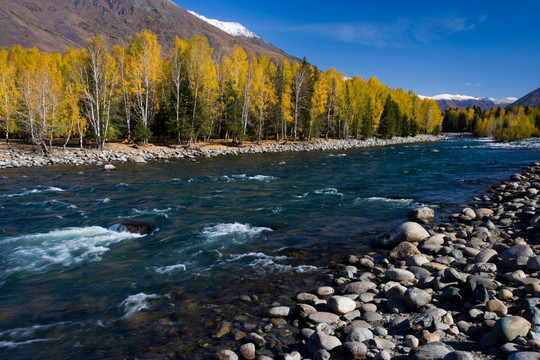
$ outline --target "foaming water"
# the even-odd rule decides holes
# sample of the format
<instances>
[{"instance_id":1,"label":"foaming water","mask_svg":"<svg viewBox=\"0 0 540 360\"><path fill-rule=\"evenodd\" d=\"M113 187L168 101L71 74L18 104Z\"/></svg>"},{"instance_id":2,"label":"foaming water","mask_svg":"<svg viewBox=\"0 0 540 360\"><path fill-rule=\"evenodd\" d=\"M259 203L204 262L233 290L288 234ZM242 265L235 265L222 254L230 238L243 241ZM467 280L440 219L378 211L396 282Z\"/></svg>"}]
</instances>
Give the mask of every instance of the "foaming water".
<instances>
[{"instance_id":1,"label":"foaming water","mask_svg":"<svg viewBox=\"0 0 540 360\"><path fill-rule=\"evenodd\" d=\"M136 313L149 308L151 300L160 299L160 295L152 294L138 293L140 294L132 295L125 299L120 305L124 312L123 318L128 318L132 317Z\"/></svg>"},{"instance_id":2,"label":"foaming water","mask_svg":"<svg viewBox=\"0 0 540 360\"><path fill-rule=\"evenodd\" d=\"M225 241L229 240L238 243L247 241L264 232L272 232L272 229L265 227L258 227L247 224L236 223L224 223L205 227L202 231L203 236L210 241Z\"/></svg>"},{"instance_id":3,"label":"foaming water","mask_svg":"<svg viewBox=\"0 0 540 360\"><path fill-rule=\"evenodd\" d=\"M39 186L37 187L29 190L27 189L23 189L19 192L4 194L0 195L0 197L8 198L15 197L22 197L31 195L36 194L52 192L64 192L65 190L58 187L53 187L55 186L47 187Z\"/></svg>"},{"instance_id":4,"label":"foaming water","mask_svg":"<svg viewBox=\"0 0 540 360\"><path fill-rule=\"evenodd\" d=\"M125 232L121 233L96 226L91 227L59 229L46 233L24 235L0 240L4 250L1 255L2 261L0 267L0 272L4 275L19 271L39 271L54 265L69 266L88 261L100 261L102 254L110 250L110 245L133 238L140 237L140 235Z\"/></svg>"},{"instance_id":5,"label":"foaming water","mask_svg":"<svg viewBox=\"0 0 540 360\"><path fill-rule=\"evenodd\" d=\"M405 220L407 212L420 205L432 206L441 220L459 204L464 204L540 157L540 145L533 142L500 145L489 140L461 139L440 143L342 151L334 153L315 152L256 155L148 163L143 166L124 164L118 172L105 172L98 166L75 168L64 166L30 169L4 169L0 181L0 319L0 353L8 359L52 358L103 359L138 358L159 358L176 350L181 358L210 358L215 349L230 346L227 338L211 340L215 346L192 346L202 339L210 339L218 324L216 319L230 320L249 311L253 323L275 301L286 303L296 290L308 290L325 276L317 274L330 263L341 261L345 255L363 253L375 237ZM150 224L152 232L145 236L128 233L126 227L106 228L111 224L122 224L125 220ZM244 304L239 299L241 295L257 295L261 301Z\"/></svg>"}]
</instances>

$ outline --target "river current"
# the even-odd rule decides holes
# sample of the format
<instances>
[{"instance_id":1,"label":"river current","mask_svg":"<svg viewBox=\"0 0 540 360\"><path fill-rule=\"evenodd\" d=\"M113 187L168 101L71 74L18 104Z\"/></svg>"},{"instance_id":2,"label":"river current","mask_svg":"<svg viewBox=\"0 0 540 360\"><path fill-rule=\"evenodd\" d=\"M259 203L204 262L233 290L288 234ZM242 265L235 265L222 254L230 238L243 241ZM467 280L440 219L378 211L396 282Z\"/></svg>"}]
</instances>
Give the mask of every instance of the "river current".
<instances>
[{"instance_id":1,"label":"river current","mask_svg":"<svg viewBox=\"0 0 540 360\"><path fill-rule=\"evenodd\" d=\"M258 322L265 309L274 302L285 303L298 291L309 291L315 284L324 283L323 269L349 255L370 252L370 244L378 235L405 220L408 211L422 204L433 207L440 219L477 195L482 194L531 162L540 161L540 143L532 141L508 145L468 138L433 143L333 152L285 153L118 165L118 172L104 172L101 166L9 169L0 171L0 359L35 359L204 358L229 340L212 338L216 328L223 320L230 320L246 334L262 326ZM121 220L143 220L152 223L153 232L145 236L113 231L109 226Z\"/></svg>"}]
</instances>

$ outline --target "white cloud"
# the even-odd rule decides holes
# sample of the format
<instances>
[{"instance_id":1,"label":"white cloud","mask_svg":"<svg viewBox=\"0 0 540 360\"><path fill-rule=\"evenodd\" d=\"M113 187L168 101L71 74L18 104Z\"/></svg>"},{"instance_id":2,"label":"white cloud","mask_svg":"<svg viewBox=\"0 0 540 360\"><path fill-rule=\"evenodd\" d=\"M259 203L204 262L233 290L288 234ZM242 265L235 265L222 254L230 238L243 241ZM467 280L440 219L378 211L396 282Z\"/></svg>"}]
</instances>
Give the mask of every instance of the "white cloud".
<instances>
[{"instance_id":1,"label":"white cloud","mask_svg":"<svg viewBox=\"0 0 540 360\"><path fill-rule=\"evenodd\" d=\"M315 35L325 37L332 40L347 43L356 43L379 48L392 47L400 47L411 44L427 44L443 39L460 32L473 31L476 25L484 21L487 17L483 16L474 21L465 17L459 17L450 15L442 17L423 17L415 19L401 18L389 23L383 22L344 22L330 23L308 24L291 27L283 28L284 31L292 31L303 32L309 35Z\"/></svg>"}]
</instances>

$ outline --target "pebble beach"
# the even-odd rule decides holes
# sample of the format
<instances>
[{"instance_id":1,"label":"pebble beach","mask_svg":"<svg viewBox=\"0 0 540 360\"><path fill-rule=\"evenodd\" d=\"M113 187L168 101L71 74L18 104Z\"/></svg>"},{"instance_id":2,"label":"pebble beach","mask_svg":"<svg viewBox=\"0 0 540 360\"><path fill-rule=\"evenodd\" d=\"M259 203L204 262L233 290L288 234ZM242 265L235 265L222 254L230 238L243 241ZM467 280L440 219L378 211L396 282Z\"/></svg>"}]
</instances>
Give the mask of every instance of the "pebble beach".
<instances>
[{"instance_id":1,"label":"pebble beach","mask_svg":"<svg viewBox=\"0 0 540 360\"><path fill-rule=\"evenodd\" d=\"M329 272L327 286L299 290L290 294L296 305L286 306L276 303L261 315L268 326L238 339L238 347L222 350L215 354L215 359L257 359L261 360L278 359L296 360L307 359L373 359L378 360L401 359L421 360L490 359L527 360L540 359L540 198L540 163L534 163L502 184L492 187L488 193L475 197L473 202L450 216L447 222L435 222L435 209L423 206L408 213L408 221L381 235L373 245L376 250L368 254L350 254ZM272 333L286 324L298 329L288 344L281 344ZM235 330L225 321L216 331L216 337L222 337Z\"/></svg>"}]
</instances>

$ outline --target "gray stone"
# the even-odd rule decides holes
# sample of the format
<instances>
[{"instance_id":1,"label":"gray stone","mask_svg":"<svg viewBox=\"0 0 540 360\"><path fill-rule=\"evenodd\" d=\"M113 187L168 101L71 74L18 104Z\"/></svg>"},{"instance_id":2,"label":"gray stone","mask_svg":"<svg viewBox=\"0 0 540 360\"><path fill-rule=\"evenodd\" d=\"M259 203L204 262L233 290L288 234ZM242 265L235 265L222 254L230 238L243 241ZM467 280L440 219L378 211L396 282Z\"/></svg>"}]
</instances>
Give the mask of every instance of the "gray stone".
<instances>
[{"instance_id":1,"label":"gray stone","mask_svg":"<svg viewBox=\"0 0 540 360\"><path fill-rule=\"evenodd\" d=\"M219 352L214 356L216 360L238 360L239 358L237 354L230 350L223 350Z\"/></svg>"},{"instance_id":2,"label":"gray stone","mask_svg":"<svg viewBox=\"0 0 540 360\"><path fill-rule=\"evenodd\" d=\"M392 356L391 355L388 351L384 350L381 350L381 351L377 353L373 359L374 360L391 360Z\"/></svg>"},{"instance_id":3,"label":"gray stone","mask_svg":"<svg viewBox=\"0 0 540 360\"><path fill-rule=\"evenodd\" d=\"M302 303L312 303L313 301L318 299L319 298L315 295L310 293L299 293L296 297L296 301Z\"/></svg>"},{"instance_id":4,"label":"gray stone","mask_svg":"<svg viewBox=\"0 0 540 360\"><path fill-rule=\"evenodd\" d=\"M515 245L504 251L501 255L501 257L507 267L517 267L526 266L528 261L531 256L534 256L534 253L531 248L527 245Z\"/></svg>"},{"instance_id":5,"label":"gray stone","mask_svg":"<svg viewBox=\"0 0 540 360\"><path fill-rule=\"evenodd\" d=\"M145 163L147 162L143 157L139 155L136 155L129 158L130 163L131 162L138 163Z\"/></svg>"},{"instance_id":6,"label":"gray stone","mask_svg":"<svg viewBox=\"0 0 540 360\"><path fill-rule=\"evenodd\" d=\"M463 270L465 272L473 274L478 273L493 273L497 271L497 267L495 263L478 262L480 263L471 264L467 265Z\"/></svg>"},{"instance_id":7,"label":"gray stone","mask_svg":"<svg viewBox=\"0 0 540 360\"><path fill-rule=\"evenodd\" d=\"M342 292L344 294L355 294L360 295L365 293L369 290L377 288L377 286L375 283L368 281L363 281L359 282L355 282L348 284L343 287Z\"/></svg>"},{"instance_id":8,"label":"gray stone","mask_svg":"<svg viewBox=\"0 0 540 360\"><path fill-rule=\"evenodd\" d=\"M405 293L404 298L405 303L410 307L414 309L417 309L430 303L432 298L429 293L416 287L413 287L408 289Z\"/></svg>"},{"instance_id":9,"label":"gray stone","mask_svg":"<svg viewBox=\"0 0 540 360\"><path fill-rule=\"evenodd\" d=\"M241 345L238 352L239 352L240 357L247 360L254 360L256 356L255 349L255 345L252 343L247 343L242 345Z\"/></svg>"},{"instance_id":10,"label":"gray stone","mask_svg":"<svg viewBox=\"0 0 540 360\"><path fill-rule=\"evenodd\" d=\"M307 317L311 314L317 312L317 311L313 306L306 304L297 304L294 309L294 313L301 318L303 318Z\"/></svg>"},{"instance_id":11,"label":"gray stone","mask_svg":"<svg viewBox=\"0 0 540 360\"><path fill-rule=\"evenodd\" d=\"M331 358L331 354L327 351L323 349L321 349L314 353L313 360L330 360Z\"/></svg>"},{"instance_id":12,"label":"gray stone","mask_svg":"<svg viewBox=\"0 0 540 360\"><path fill-rule=\"evenodd\" d=\"M442 360L451 352L455 350L450 346L441 342L433 342L412 349L409 353L408 360Z\"/></svg>"},{"instance_id":13,"label":"gray stone","mask_svg":"<svg viewBox=\"0 0 540 360\"><path fill-rule=\"evenodd\" d=\"M381 326L378 326L373 329L373 333L375 336L382 337L386 337L388 334L388 330Z\"/></svg>"},{"instance_id":14,"label":"gray stone","mask_svg":"<svg viewBox=\"0 0 540 360\"><path fill-rule=\"evenodd\" d=\"M345 314L354 311L356 308L356 302L353 300L347 297L341 296L333 296L328 299L328 304L331 310L336 313L339 314Z\"/></svg>"},{"instance_id":15,"label":"gray stone","mask_svg":"<svg viewBox=\"0 0 540 360\"><path fill-rule=\"evenodd\" d=\"M376 312L368 312L363 314L362 315L362 319L368 322L375 322L383 320L383 319L382 315Z\"/></svg>"},{"instance_id":16,"label":"gray stone","mask_svg":"<svg viewBox=\"0 0 540 360\"><path fill-rule=\"evenodd\" d=\"M339 316L335 314L327 312L317 312L309 315L308 318L311 321L317 324L321 323L334 324L339 322Z\"/></svg>"},{"instance_id":17,"label":"gray stone","mask_svg":"<svg viewBox=\"0 0 540 360\"><path fill-rule=\"evenodd\" d=\"M309 339L314 332L316 331L310 328L303 328L300 332L300 336L305 339Z\"/></svg>"},{"instance_id":18,"label":"gray stone","mask_svg":"<svg viewBox=\"0 0 540 360\"><path fill-rule=\"evenodd\" d=\"M506 359L509 360L540 360L540 353L538 352L517 352L512 354Z\"/></svg>"},{"instance_id":19,"label":"gray stone","mask_svg":"<svg viewBox=\"0 0 540 360\"><path fill-rule=\"evenodd\" d=\"M429 237L429 233L419 224L414 222L408 222L398 226L389 232L378 244L381 246L389 248L394 246L398 244L403 241L412 242L418 242L428 237Z\"/></svg>"},{"instance_id":20,"label":"gray stone","mask_svg":"<svg viewBox=\"0 0 540 360\"><path fill-rule=\"evenodd\" d=\"M482 220L486 217L490 217L494 214L493 210L486 208L476 208L475 211L478 219Z\"/></svg>"},{"instance_id":21,"label":"gray stone","mask_svg":"<svg viewBox=\"0 0 540 360\"><path fill-rule=\"evenodd\" d=\"M414 348L419 346L419 339L413 335L409 335L411 334L405 336L405 345L410 348Z\"/></svg>"},{"instance_id":22,"label":"gray stone","mask_svg":"<svg viewBox=\"0 0 540 360\"><path fill-rule=\"evenodd\" d=\"M413 273L409 271L404 269L395 268L391 268L385 271L385 275L388 280L395 281L410 281L408 282L414 281L415 277Z\"/></svg>"},{"instance_id":23,"label":"gray stone","mask_svg":"<svg viewBox=\"0 0 540 360\"><path fill-rule=\"evenodd\" d=\"M494 344L499 346L505 343L510 342L520 336L526 336L531 328L531 323L525 319L521 317L517 316L505 316L496 322L492 329L491 336L492 340Z\"/></svg>"},{"instance_id":24,"label":"gray stone","mask_svg":"<svg viewBox=\"0 0 540 360\"><path fill-rule=\"evenodd\" d=\"M368 350L366 345L361 342L350 342L348 341L343 344L342 349L343 352L347 359L355 360L358 359L363 359L367 353Z\"/></svg>"},{"instance_id":25,"label":"gray stone","mask_svg":"<svg viewBox=\"0 0 540 360\"><path fill-rule=\"evenodd\" d=\"M403 313L408 311L407 307L405 303L401 298L393 296L395 297L392 297L388 298L387 304L388 312L398 314Z\"/></svg>"},{"instance_id":26,"label":"gray stone","mask_svg":"<svg viewBox=\"0 0 540 360\"><path fill-rule=\"evenodd\" d=\"M412 210L407 215L410 220L422 223L427 224L432 221L433 221L434 217L435 214L433 209L428 207L423 207Z\"/></svg>"},{"instance_id":27,"label":"gray stone","mask_svg":"<svg viewBox=\"0 0 540 360\"><path fill-rule=\"evenodd\" d=\"M417 315L410 320L410 327L414 330L420 331L429 328L435 324L441 322L443 317L448 313L445 310L437 308L433 308L427 310L422 313Z\"/></svg>"},{"instance_id":28,"label":"gray stone","mask_svg":"<svg viewBox=\"0 0 540 360\"><path fill-rule=\"evenodd\" d=\"M449 353L444 357L444 360L475 360L475 358L473 354L469 352L461 351L453 351Z\"/></svg>"},{"instance_id":29,"label":"gray stone","mask_svg":"<svg viewBox=\"0 0 540 360\"><path fill-rule=\"evenodd\" d=\"M283 359L286 360L302 360L302 357L300 353L296 351L293 352L289 354L285 355Z\"/></svg>"},{"instance_id":30,"label":"gray stone","mask_svg":"<svg viewBox=\"0 0 540 360\"><path fill-rule=\"evenodd\" d=\"M476 214L474 210L470 208L464 208L461 213L472 220L476 219Z\"/></svg>"},{"instance_id":31,"label":"gray stone","mask_svg":"<svg viewBox=\"0 0 540 360\"><path fill-rule=\"evenodd\" d=\"M293 313L290 307L282 306L276 306L278 307L274 307L269 310L267 315L272 318L284 318L289 316Z\"/></svg>"},{"instance_id":32,"label":"gray stone","mask_svg":"<svg viewBox=\"0 0 540 360\"><path fill-rule=\"evenodd\" d=\"M328 335L318 329L308 340L308 348L312 354L316 353L319 349L323 349L329 351L330 351L342 345L341 341L337 337Z\"/></svg>"},{"instance_id":33,"label":"gray stone","mask_svg":"<svg viewBox=\"0 0 540 360\"><path fill-rule=\"evenodd\" d=\"M419 255L413 255L406 258L406 265L410 267L413 266L421 267L424 264L429 262L425 255L421 254Z\"/></svg>"},{"instance_id":34,"label":"gray stone","mask_svg":"<svg viewBox=\"0 0 540 360\"><path fill-rule=\"evenodd\" d=\"M519 345L515 343L505 343L507 344L503 344L500 348L503 353L508 354L515 353L513 352L523 351L523 346Z\"/></svg>"},{"instance_id":35,"label":"gray stone","mask_svg":"<svg viewBox=\"0 0 540 360\"><path fill-rule=\"evenodd\" d=\"M527 262L527 268L533 271L539 271L540 269L540 256L538 255L536 256L530 257Z\"/></svg>"},{"instance_id":36,"label":"gray stone","mask_svg":"<svg viewBox=\"0 0 540 360\"><path fill-rule=\"evenodd\" d=\"M391 261L401 260L405 259L410 256L415 255L421 255L421 254L417 247L413 244L409 242L401 242L389 252L388 259Z\"/></svg>"},{"instance_id":37,"label":"gray stone","mask_svg":"<svg viewBox=\"0 0 540 360\"><path fill-rule=\"evenodd\" d=\"M408 271L412 272L414 275L416 279L420 280L428 277L431 276L431 272L428 271L428 270L421 267L415 266L409 266L408 269Z\"/></svg>"},{"instance_id":38,"label":"gray stone","mask_svg":"<svg viewBox=\"0 0 540 360\"><path fill-rule=\"evenodd\" d=\"M118 169L114 166L115 165L110 164L106 164L104 167L104 170L107 171L113 171Z\"/></svg>"},{"instance_id":39,"label":"gray stone","mask_svg":"<svg viewBox=\"0 0 540 360\"><path fill-rule=\"evenodd\" d=\"M392 330L397 329L404 328L408 328L409 326L409 319L403 316L398 316L390 321L388 324L388 328Z\"/></svg>"},{"instance_id":40,"label":"gray stone","mask_svg":"<svg viewBox=\"0 0 540 360\"><path fill-rule=\"evenodd\" d=\"M444 272L444 276L451 281L463 282L463 278L462 277L456 269L452 268L446 268Z\"/></svg>"},{"instance_id":41,"label":"gray stone","mask_svg":"<svg viewBox=\"0 0 540 360\"><path fill-rule=\"evenodd\" d=\"M373 349L371 348L382 349L391 350L395 348L397 346L391 341L386 339L378 338L373 338L375 339L370 339L365 341L364 343L366 344L368 348Z\"/></svg>"},{"instance_id":42,"label":"gray stone","mask_svg":"<svg viewBox=\"0 0 540 360\"><path fill-rule=\"evenodd\" d=\"M539 214L535 216L530 220L530 225L534 227L536 229L540 229L540 214Z\"/></svg>"},{"instance_id":43,"label":"gray stone","mask_svg":"<svg viewBox=\"0 0 540 360\"><path fill-rule=\"evenodd\" d=\"M350 332L346 340L346 342L362 342L366 340L372 339L374 336L371 330L368 329L363 327L354 327Z\"/></svg>"},{"instance_id":44,"label":"gray stone","mask_svg":"<svg viewBox=\"0 0 540 360\"><path fill-rule=\"evenodd\" d=\"M483 263L494 262L498 258L498 254L496 250L489 248L487 248L482 250L475 256L474 261L476 263Z\"/></svg>"},{"instance_id":45,"label":"gray stone","mask_svg":"<svg viewBox=\"0 0 540 360\"><path fill-rule=\"evenodd\" d=\"M390 281L383 285L383 289L382 289L384 293L387 298L394 297L404 298L403 297L407 289L406 287L397 282L391 281Z\"/></svg>"},{"instance_id":46,"label":"gray stone","mask_svg":"<svg viewBox=\"0 0 540 360\"><path fill-rule=\"evenodd\" d=\"M246 336L245 340L254 343L258 348L262 348L266 347L267 343L267 341L261 336L256 333L250 333L250 334Z\"/></svg>"},{"instance_id":47,"label":"gray stone","mask_svg":"<svg viewBox=\"0 0 540 360\"><path fill-rule=\"evenodd\" d=\"M315 294L320 297L323 297L332 296L335 292L334 288L328 286L324 286L316 289Z\"/></svg>"}]
</instances>

